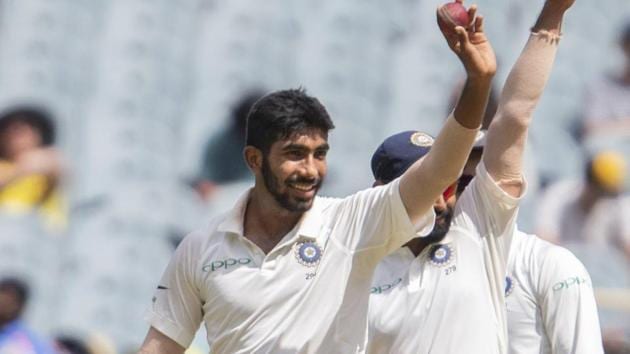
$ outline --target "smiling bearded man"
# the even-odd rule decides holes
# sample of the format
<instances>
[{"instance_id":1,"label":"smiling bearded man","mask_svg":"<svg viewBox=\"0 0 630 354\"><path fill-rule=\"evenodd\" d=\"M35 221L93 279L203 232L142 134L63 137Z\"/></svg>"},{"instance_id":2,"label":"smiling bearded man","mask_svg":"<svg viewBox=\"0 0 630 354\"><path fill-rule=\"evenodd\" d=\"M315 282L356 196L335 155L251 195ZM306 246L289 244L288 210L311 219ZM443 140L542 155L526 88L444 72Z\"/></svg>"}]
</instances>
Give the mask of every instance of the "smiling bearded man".
<instances>
[{"instance_id":1,"label":"smiling bearded man","mask_svg":"<svg viewBox=\"0 0 630 354\"><path fill-rule=\"evenodd\" d=\"M458 104L424 162L410 167L407 173L386 186L368 189L342 199L315 197L327 172L328 132L334 126L323 105L302 90L288 90L271 93L255 103L248 116L245 161L255 176L255 185L241 198L230 212L213 220L207 228L187 236L177 249L158 286L148 318L151 327L142 347L141 353L182 353L191 342L201 322L205 322L208 342L212 353L350 353L365 351L370 279L379 260L400 247L417 233L424 234L433 228L434 215L432 205L437 196L456 179L465 162L481 122L493 75L496 69L493 52L487 43L472 44L463 28L458 35L461 42L457 52L470 77Z\"/></svg>"}]
</instances>

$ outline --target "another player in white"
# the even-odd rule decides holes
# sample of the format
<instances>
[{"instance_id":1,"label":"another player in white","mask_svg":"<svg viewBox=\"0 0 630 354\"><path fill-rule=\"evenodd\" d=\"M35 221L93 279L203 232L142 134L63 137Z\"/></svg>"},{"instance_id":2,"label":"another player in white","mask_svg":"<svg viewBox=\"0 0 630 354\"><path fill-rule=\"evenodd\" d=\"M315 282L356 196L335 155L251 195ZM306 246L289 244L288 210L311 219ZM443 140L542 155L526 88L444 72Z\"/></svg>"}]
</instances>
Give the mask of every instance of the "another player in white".
<instances>
[{"instance_id":1,"label":"another player in white","mask_svg":"<svg viewBox=\"0 0 630 354\"><path fill-rule=\"evenodd\" d=\"M436 202L437 226L432 235L415 239L379 264L375 274L370 302L368 353L504 353L508 351L507 328L504 294L504 279L511 239L516 231L515 220L518 199L524 188L521 172L523 150L533 111L539 99L551 70L560 36L560 27L564 13L572 4L574 0L548 0L545 4L526 46L510 74L504 88L497 113L488 131L485 151L475 177L459 197L447 195ZM389 160L418 158L425 154L416 147L415 157L406 144L405 152L390 148ZM373 170L376 179L385 182L379 169L373 160ZM382 146L392 145L391 137ZM380 148L375 155L377 162Z\"/></svg>"},{"instance_id":2,"label":"another player in white","mask_svg":"<svg viewBox=\"0 0 630 354\"><path fill-rule=\"evenodd\" d=\"M596 304L591 281L588 273L580 261L568 250L545 241L535 236L518 231L513 237L509 259L506 292L510 353L519 354L545 354L549 353L560 354L594 354L603 353L602 341Z\"/></svg>"},{"instance_id":3,"label":"another player in white","mask_svg":"<svg viewBox=\"0 0 630 354\"><path fill-rule=\"evenodd\" d=\"M263 97L253 107L248 116L247 145L244 150L245 161L255 176L255 184L229 213L212 221L209 227L186 237L175 253L160 282L148 318L151 327L141 349L142 353L182 353L191 341L200 324L204 321L212 353L352 353L365 351L370 281L378 262L413 237L416 231L426 233L432 228L434 217L432 205L436 197L457 179L469 153L482 119L496 65L493 51L478 27L469 30L459 27L451 45L466 69L468 79L456 108L424 161L412 165L405 174L388 185L363 191L342 199L315 197L327 170L328 132L333 126L325 109L318 100L299 90L279 91Z\"/></svg>"}]
</instances>

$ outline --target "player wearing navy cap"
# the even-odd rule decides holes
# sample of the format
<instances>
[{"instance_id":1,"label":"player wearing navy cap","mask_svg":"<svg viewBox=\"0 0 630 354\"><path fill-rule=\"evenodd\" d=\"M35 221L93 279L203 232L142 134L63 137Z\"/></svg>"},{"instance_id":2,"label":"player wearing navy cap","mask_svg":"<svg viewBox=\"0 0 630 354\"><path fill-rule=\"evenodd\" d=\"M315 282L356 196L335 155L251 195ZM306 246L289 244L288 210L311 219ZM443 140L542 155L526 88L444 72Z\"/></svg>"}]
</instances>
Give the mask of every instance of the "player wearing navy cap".
<instances>
[{"instance_id":1,"label":"player wearing navy cap","mask_svg":"<svg viewBox=\"0 0 630 354\"><path fill-rule=\"evenodd\" d=\"M151 327L141 350L145 353L182 353L190 343L200 324L204 321L211 353L353 353L365 351L370 280L378 262L413 237L415 232L425 234L432 228L434 217L432 206L434 200L445 188L456 180L466 160L482 119L496 65L493 52L482 31L481 20L467 30L460 27L456 36L448 42L465 66L468 78L459 102L423 162L411 165L404 174L387 185L362 191L343 199L315 197L327 171L328 132L334 126L322 103L300 90L288 90L271 93L255 103L248 115L245 161L255 176L255 183L230 212L212 221L209 227L186 237L176 251L158 286L148 318Z\"/></svg>"},{"instance_id":2,"label":"player wearing navy cap","mask_svg":"<svg viewBox=\"0 0 630 354\"><path fill-rule=\"evenodd\" d=\"M524 50L510 73L504 88L497 113L485 137L480 135L478 148L472 155L479 155L482 143L485 139L485 150L470 184L454 196L450 190L438 199L434 207L437 215L436 226L428 237L418 237L380 263L375 274L370 300L368 353L504 353L508 352L507 323L504 292L506 267L512 238L516 230L515 222L518 202L525 190L521 170L523 152L532 113L539 99L551 70L560 36L560 27L564 13L572 4L574 0L547 0ZM426 147L419 148L404 141L420 133L405 132L389 138L378 148L371 163L377 184L387 183L405 170L406 166L426 154ZM470 165L465 168L465 175L472 175ZM467 178L462 178L462 187Z\"/></svg>"}]
</instances>

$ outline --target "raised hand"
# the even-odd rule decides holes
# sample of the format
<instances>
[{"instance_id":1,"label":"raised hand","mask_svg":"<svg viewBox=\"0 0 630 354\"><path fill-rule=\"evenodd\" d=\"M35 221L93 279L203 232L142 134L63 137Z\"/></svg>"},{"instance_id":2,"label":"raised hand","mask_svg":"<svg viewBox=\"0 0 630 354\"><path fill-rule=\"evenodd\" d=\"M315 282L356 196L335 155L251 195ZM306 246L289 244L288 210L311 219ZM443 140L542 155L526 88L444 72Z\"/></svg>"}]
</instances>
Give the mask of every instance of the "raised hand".
<instances>
[{"instance_id":1,"label":"raised hand","mask_svg":"<svg viewBox=\"0 0 630 354\"><path fill-rule=\"evenodd\" d=\"M473 4L468 11L469 17L471 22L467 27L457 26L454 34L447 31L442 32L450 48L459 58L463 64L469 77L492 78L496 72L496 60L494 52L484 32L484 20L482 16L476 16L477 7ZM457 0L461 4L464 0ZM552 2L557 0L548 0Z\"/></svg>"}]
</instances>

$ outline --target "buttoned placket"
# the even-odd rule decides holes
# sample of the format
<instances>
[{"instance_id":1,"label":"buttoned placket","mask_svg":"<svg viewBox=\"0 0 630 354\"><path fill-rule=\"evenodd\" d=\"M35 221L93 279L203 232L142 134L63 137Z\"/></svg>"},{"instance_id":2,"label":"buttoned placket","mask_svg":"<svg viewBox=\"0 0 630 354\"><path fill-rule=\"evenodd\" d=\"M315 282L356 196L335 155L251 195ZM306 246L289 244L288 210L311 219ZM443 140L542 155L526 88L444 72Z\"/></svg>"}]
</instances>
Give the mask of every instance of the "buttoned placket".
<instances>
[{"instance_id":1,"label":"buttoned placket","mask_svg":"<svg viewBox=\"0 0 630 354\"><path fill-rule=\"evenodd\" d=\"M304 214L292 230L288 232L272 250L266 255L261 248L253 242L245 237L243 233L244 229L244 220L246 203L249 191L241 197L230 215L230 219L226 221L223 230L238 238L256 262L257 268L262 271L270 271L275 267L277 258L284 254L291 253L293 245L300 240L316 241L320 230L321 214L318 208L316 199L312 208ZM289 251L285 250L289 247Z\"/></svg>"}]
</instances>

